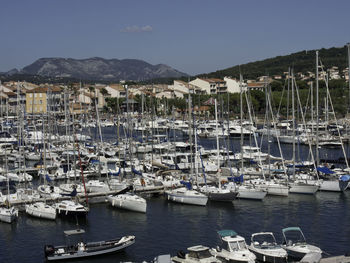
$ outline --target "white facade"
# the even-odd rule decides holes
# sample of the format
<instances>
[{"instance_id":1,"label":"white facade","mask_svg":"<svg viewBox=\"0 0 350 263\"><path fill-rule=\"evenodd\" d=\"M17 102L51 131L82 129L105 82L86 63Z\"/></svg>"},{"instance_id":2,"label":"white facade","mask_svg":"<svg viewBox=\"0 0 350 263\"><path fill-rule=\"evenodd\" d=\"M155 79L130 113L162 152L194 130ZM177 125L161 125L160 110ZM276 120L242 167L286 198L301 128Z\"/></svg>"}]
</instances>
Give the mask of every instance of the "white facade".
<instances>
[{"instance_id":1,"label":"white facade","mask_svg":"<svg viewBox=\"0 0 350 263\"><path fill-rule=\"evenodd\" d=\"M122 86L118 85L107 85L105 88L110 95L110 97L115 98L125 98L126 96L126 92L124 88Z\"/></svg>"},{"instance_id":2,"label":"white facade","mask_svg":"<svg viewBox=\"0 0 350 263\"><path fill-rule=\"evenodd\" d=\"M228 93L240 93L240 82L238 80L227 77L224 77L224 81L226 82L227 90ZM243 82L242 85L244 84ZM245 86L244 88L246 88Z\"/></svg>"},{"instance_id":3,"label":"white facade","mask_svg":"<svg viewBox=\"0 0 350 263\"><path fill-rule=\"evenodd\" d=\"M212 94L211 92L211 88L212 88L209 82L206 80L198 78L197 78L194 80L190 81L190 84L198 88L199 88L199 90L207 94ZM214 87L213 88L214 90Z\"/></svg>"}]
</instances>

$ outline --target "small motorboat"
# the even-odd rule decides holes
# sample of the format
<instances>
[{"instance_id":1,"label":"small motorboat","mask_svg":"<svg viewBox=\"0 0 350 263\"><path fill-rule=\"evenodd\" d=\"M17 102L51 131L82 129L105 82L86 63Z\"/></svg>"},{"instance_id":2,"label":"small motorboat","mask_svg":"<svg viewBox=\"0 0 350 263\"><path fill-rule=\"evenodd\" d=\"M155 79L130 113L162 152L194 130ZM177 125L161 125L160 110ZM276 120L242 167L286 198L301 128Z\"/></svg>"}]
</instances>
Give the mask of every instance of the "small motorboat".
<instances>
[{"instance_id":1,"label":"small motorboat","mask_svg":"<svg viewBox=\"0 0 350 263\"><path fill-rule=\"evenodd\" d=\"M221 262L220 260L216 259L216 257L211 254L209 248L205 246L199 245L187 248L188 252L189 253L184 253L183 251L179 251L176 256L171 258L172 262L179 263L185 263L200 262L207 263L207 262L214 263L218 262L217 263Z\"/></svg>"},{"instance_id":2,"label":"small motorboat","mask_svg":"<svg viewBox=\"0 0 350 263\"><path fill-rule=\"evenodd\" d=\"M83 258L113 253L120 251L129 246L135 243L135 236L129 235L131 236L124 236L122 237L104 241L92 242L87 242L85 243L81 241L74 245L60 245L62 246L45 245L44 250L46 260L51 261L62 260ZM86 233L81 229L76 230L69 230L64 232L67 237L74 235Z\"/></svg>"},{"instance_id":3,"label":"small motorboat","mask_svg":"<svg viewBox=\"0 0 350 263\"><path fill-rule=\"evenodd\" d=\"M302 231L299 227L290 227L282 229L283 239L284 237L284 242L282 246L288 253L289 257L290 257L296 260L301 260L306 254L313 253L317 253L322 254L322 250L318 247L307 243L304 235Z\"/></svg>"},{"instance_id":4,"label":"small motorboat","mask_svg":"<svg viewBox=\"0 0 350 263\"><path fill-rule=\"evenodd\" d=\"M17 209L13 207L0 207L0 220L1 222L10 223L14 222L18 217L18 209Z\"/></svg>"},{"instance_id":5,"label":"small motorboat","mask_svg":"<svg viewBox=\"0 0 350 263\"><path fill-rule=\"evenodd\" d=\"M252 234L251 239L251 243L248 247L250 251L254 253L259 261L263 262L276 263L287 263L288 256L287 251L277 244L276 240L272 232L261 232Z\"/></svg>"},{"instance_id":6,"label":"small motorboat","mask_svg":"<svg viewBox=\"0 0 350 263\"><path fill-rule=\"evenodd\" d=\"M217 232L218 233L222 242L222 247L218 246L216 249L212 249L212 254L217 258L225 262L230 262L251 263L255 263L256 257L253 253L248 250L244 237L238 235L235 231L231 230L222 230Z\"/></svg>"}]
</instances>

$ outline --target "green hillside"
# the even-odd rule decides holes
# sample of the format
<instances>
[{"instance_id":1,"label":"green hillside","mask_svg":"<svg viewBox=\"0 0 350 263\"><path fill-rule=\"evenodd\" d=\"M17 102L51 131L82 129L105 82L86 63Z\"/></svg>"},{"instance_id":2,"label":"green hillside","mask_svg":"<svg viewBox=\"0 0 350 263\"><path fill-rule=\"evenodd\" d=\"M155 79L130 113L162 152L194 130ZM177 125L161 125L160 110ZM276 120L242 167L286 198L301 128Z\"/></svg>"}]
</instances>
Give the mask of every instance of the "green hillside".
<instances>
[{"instance_id":1,"label":"green hillside","mask_svg":"<svg viewBox=\"0 0 350 263\"><path fill-rule=\"evenodd\" d=\"M284 72L288 71L288 67L293 67L295 72L300 72L305 73L308 71L315 72L315 56L316 50L311 50L307 51L303 51L283 56L279 56L259 61L249 63L238 66L236 66L210 73L198 75L199 77L218 78L222 78L226 76L239 77L240 70L245 79L254 79L259 76L267 75L271 76L276 75L280 75ZM333 66L337 66L340 72L347 67L348 61L347 46L339 48L319 49L319 57L325 67L329 68Z\"/></svg>"}]
</instances>

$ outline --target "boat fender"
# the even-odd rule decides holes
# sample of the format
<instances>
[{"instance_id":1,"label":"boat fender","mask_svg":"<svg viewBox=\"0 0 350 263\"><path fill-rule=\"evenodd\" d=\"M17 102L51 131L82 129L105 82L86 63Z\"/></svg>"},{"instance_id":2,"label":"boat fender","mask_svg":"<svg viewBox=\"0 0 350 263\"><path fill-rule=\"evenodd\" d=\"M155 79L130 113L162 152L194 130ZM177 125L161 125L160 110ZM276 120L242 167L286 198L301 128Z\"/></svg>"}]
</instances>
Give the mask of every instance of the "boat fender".
<instances>
[{"instance_id":1,"label":"boat fender","mask_svg":"<svg viewBox=\"0 0 350 263\"><path fill-rule=\"evenodd\" d=\"M185 259L186 254L185 253L185 252L180 250L180 251L177 252L177 256L180 258Z\"/></svg>"}]
</instances>

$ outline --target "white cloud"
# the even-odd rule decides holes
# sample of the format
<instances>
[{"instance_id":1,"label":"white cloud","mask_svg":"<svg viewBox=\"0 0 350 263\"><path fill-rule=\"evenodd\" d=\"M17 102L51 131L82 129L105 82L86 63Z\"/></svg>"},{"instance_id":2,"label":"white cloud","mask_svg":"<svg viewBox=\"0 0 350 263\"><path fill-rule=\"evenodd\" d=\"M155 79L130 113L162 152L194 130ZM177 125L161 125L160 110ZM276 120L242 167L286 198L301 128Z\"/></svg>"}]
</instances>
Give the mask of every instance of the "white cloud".
<instances>
[{"instance_id":1,"label":"white cloud","mask_svg":"<svg viewBox=\"0 0 350 263\"><path fill-rule=\"evenodd\" d=\"M121 30L121 32L126 33L136 33L145 32L149 32L153 31L153 30L152 26L148 25L142 26L132 25L134 26L128 26Z\"/></svg>"}]
</instances>

